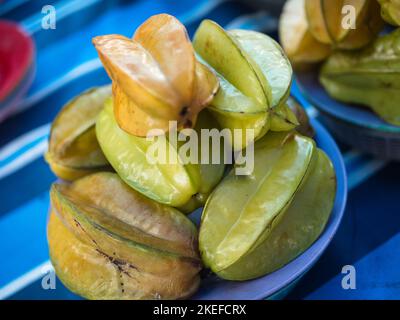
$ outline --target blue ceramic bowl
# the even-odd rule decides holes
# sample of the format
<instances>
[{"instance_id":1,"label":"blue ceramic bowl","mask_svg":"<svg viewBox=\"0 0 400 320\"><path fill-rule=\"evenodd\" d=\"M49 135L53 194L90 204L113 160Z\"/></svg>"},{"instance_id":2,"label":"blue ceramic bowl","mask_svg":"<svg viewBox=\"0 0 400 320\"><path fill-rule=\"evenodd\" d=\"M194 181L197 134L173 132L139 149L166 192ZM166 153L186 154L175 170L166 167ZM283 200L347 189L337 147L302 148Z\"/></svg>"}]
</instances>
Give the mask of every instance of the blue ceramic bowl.
<instances>
[{"instance_id":1,"label":"blue ceramic bowl","mask_svg":"<svg viewBox=\"0 0 400 320\"><path fill-rule=\"evenodd\" d=\"M319 148L323 149L328 155L332 161L337 175L337 191L334 206L329 220L325 229L317 241L309 248L297 258L282 268L266 276L253 280L241 282L229 281L223 280L215 276L210 276L203 281L200 289L193 299L203 299L207 300L216 299L242 299L246 300L263 299L279 299L284 297L296 284L307 271L316 263L331 241L341 221L344 212L347 196L347 182L345 168L341 154L335 142L326 129L319 123L315 120L310 120L316 132L315 139ZM197 220L199 212L196 212Z\"/></svg>"},{"instance_id":2,"label":"blue ceramic bowl","mask_svg":"<svg viewBox=\"0 0 400 320\"><path fill-rule=\"evenodd\" d=\"M391 160L400 160L400 127L388 124L381 119L369 109L363 107L342 103L331 98L327 93L318 80L318 70L304 72L298 73L296 77L299 88L307 99L312 104L321 112L322 120L327 127L340 141L364 152L369 153L381 158Z\"/></svg>"}]
</instances>

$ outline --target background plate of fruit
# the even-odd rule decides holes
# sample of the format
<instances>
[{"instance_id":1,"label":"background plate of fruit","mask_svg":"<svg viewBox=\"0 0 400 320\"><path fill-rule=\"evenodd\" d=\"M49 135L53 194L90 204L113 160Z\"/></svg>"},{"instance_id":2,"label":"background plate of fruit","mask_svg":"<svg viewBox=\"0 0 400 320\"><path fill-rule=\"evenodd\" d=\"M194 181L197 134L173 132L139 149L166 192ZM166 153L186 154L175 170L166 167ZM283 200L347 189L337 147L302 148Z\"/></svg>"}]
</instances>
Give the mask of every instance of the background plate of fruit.
<instances>
[{"instance_id":1,"label":"background plate of fruit","mask_svg":"<svg viewBox=\"0 0 400 320\"><path fill-rule=\"evenodd\" d=\"M346 201L347 189L344 166L337 146L325 129L316 121L309 121L303 109L289 96L292 78L292 66L278 43L268 36L254 31L238 30L225 30L211 20L203 20L191 42L183 25L171 15L160 14L151 17L136 30L132 38L114 34L94 37L93 43L112 82L109 86L89 89L65 105L52 123L46 158L53 172L61 179L52 185L50 192L51 207L47 233L51 260L58 277L72 291L87 299L243 299L275 298L283 295L318 259L333 237L342 217ZM179 130L225 129L229 132L250 129L254 135L228 141L235 153L254 149L254 168L246 175L236 175L239 163L229 165L224 162L183 163L180 152L184 145L173 142L168 134L170 121L175 121ZM162 143L175 162L151 163L145 155L157 143ZM215 150L201 140L197 148L212 157ZM159 133L149 140L146 134L156 128Z\"/></svg>"},{"instance_id":2,"label":"background plate of fruit","mask_svg":"<svg viewBox=\"0 0 400 320\"><path fill-rule=\"evenodd\" d=\"M300 89L312 104L321 111L325 123L340 140L364 151L387 159L400 159L400 91L398 86L400 78L400 31L398 27L400 23L400 2L396 0L351 0L347 1L303 0L290 0L285 5L280 22L280 36L283 46L297 71L297 78Z\"/></svg>"}]
</instances>

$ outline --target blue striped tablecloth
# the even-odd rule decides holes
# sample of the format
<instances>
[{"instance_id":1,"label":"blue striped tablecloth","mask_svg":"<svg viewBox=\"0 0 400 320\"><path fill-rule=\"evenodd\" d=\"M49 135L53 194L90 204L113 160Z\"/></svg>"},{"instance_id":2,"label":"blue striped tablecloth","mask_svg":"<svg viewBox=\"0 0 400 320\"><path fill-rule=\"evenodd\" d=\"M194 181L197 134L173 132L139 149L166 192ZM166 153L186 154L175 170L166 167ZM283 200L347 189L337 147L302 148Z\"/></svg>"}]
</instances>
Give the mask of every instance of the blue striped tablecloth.
<instances>
[{"instance_id":1,"label":"blue striped tablecloth","mask_svg":"<svg viewBox=\"0 0 400 320\"><path fill-rule=\"evenodd\" d=\"M78 93L92 86L104 84L109 81L101 66L91 42L92 36L114 33L130 36L138 25L152 14L166 12L177 16L187 27L191 36L202 19L211 18L223 26L265 30L274 35L277 22L265 11L258 11L233 1L225 0L170 1L166 0L107 1L93 0L48 1L6 0L0 7L0 18L19 21L35 41L37 53L36 60L36 77L27 97L23 100L20 113L0 125L0 298L25 299L38 299L77 298L57 282L57 290L43 290L41 286L42 276L49 266L45 227L49 199L48 194L49 186L55 178L44 161L42 153L46 150L50 123L62 105ZM386 163L343 146L342 150L348 174L350 191L348 205L343 222L332 243L321 259L287 298L301 299L391 299L400 297L400 163ZM45 30L41 29L42 5L54 4L57 14L56 30ZM344 290L341 285L342 277L341 270L344 265L353 265L356 269L356 290ZM317 116L316 111L303 100L312 115ZM294 84L293 94L300 96Z\"/></svg>"}]
</instances>

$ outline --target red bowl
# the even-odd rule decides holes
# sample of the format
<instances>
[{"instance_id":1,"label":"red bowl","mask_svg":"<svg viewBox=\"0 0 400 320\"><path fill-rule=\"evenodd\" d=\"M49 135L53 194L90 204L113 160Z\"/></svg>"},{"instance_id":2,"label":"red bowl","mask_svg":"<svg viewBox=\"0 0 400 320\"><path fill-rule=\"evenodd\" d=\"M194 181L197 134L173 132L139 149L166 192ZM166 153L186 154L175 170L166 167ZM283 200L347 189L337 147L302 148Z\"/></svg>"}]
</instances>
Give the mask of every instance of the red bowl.
<instances>
[{"instance_id":1,"label":"red bowl","mask_svg":"<svg viewBox=\"0 0 400 320\"><path fill-rule=\"evenodd\" d=\"M15 96L21 97L21 90L27 91L27 77L32 78L31 72L34 64L34 45L32 40L28 34L16 23L2 20L0 23L0 106L1 110L10 108L10 102L13 101L15 106L15 100L11 98Z\"/></svg>"}]
</instances>

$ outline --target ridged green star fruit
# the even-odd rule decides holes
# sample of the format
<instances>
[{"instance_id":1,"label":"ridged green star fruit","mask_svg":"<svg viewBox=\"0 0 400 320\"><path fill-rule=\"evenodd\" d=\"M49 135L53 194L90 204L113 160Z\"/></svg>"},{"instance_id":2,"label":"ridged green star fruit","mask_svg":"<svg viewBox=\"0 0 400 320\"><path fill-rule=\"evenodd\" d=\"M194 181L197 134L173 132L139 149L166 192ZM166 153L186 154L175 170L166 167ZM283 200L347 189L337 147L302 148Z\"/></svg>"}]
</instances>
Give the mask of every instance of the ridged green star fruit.
<instances>
[{"instance_id":1,"label":"ridged green star fruit","mask_svg":"<svg viewBox=\"0 0 400 320\"><path fill-rule=\"evenodd\" d=\"M95 132L95 124L97 116L103 108L105 100L112 95L110 86L105 86L91 89L79 95L65 105L58 114L51 126L48 150L45 157L55 175L64 180L74 180L87 174L97 171L105 170L109 165L98 143Z\"/></svg>"},{"instance_id":2,"label":"ridged green star fruit","mask_svg":"<svg viewBox=\"0 0 400 320\"><path fill-rule=\"evenodd\" d=\"M360 51L350 52L337 52L330 57L321 69L320 76L320 81L330 96L340 101L351 103L356 103L370 107L374 112L387 122L394 125L400 125L400 110L398 102L400 98L400 30L396 30L391 33L383 36L377 39L368 47Z\"/></svg>"},{"instance_id":3,"label":"ridged green star fruit","mask_svg":"<svg viewBox=\"0 0 400 320\"><path fill-rule=\"evenodd\" d=\"M378 0L381 6L381 14L384 20L389 23L395 26L400 26L400 1L398 0Z\"/></svg>"},{"instance_id":4,"label":"ridged green star fruit","mask_svg":"<svg viewBox=\"0 0 400 320\"><path fill-rule=\"evenodd\" d=\"M300 69L309 68L310 65L320 62L328 57L332 50L330 45L322 43L315 39L311 32L305 9L305 0L289 0L285 2L279 22L279 34L280 42L295 69Z\"/></svg>"},{"instance_id":5,"label":"ridged green star fruit","mask_svg":"<svg viewBox=\"0 0 400 320\"><path fill-rule=\"evenodd\" d=\"M225 30L213 21L204 20L194 35L193 45L200 59L213 69L219 78L220 86L219 91L208 107L223 128L227 128L232 131L237 128L243 131L242 139L231 141L235 150L239 150L259 139L269 131L271 119L271 109L285 103L289 93L292 77L292 68L281 47L271 38L266 35L254 31L242 30ZM248 129L254 130L254 136L247 136L245 130Z\"/></svg>"},{"instance_id":6,"label":"ridged green star fruit","mask_svg":"<svg viewBox=\"0 0 400 320\"><path fill-rule=\"evenodd\" d=\"M176 209L157 203L127 186L115 173L101 172L84 177L69 184L53 184L50 192L52 211L48 224L48 240L51 260L57 275L70 290L88 299L180 299L188 297L196 291L200 282L201 263L198 252L197 231L192 222Z\"/></svg>"},{"instance_id":7,"label":"ridged green star fruit","mask_svg":"<svg viewBox=\"0 0 400 320\"><path fill-rule=\"evenodd\" d=\"M379 11L379 5L376 0L305 0L305 9L310 31L314 38L322 43L331 45L335 48L346 49L357 49L366 45L375 38L383 27L383 23Z\"/></svg>"},{"instance_id":8,"label":"ridged green star fruit","mask_svg":"<svg viewBox=\"0 0 400 320\"><path fill-rule=\"evenodd\" d=\"M195 125L198 113L211 101L218 89L218 81L214 74L206 67L196 60L194 51L185 27L173 16L166 14L158 14L151 17L138 27L132 39L116 34L93 37L93 43L106 70L113 82L114 110L116 121L123 130L135 136L146 137L151 129L158 129L162 132L167 132L169 128L169 121L176 121L179 128L191 128Z\"/></svg>"},{"instance_id":9,"label":"ridged green star fruit","mask_svg":"<svg viewBox=\"0 0 400 320\"><path fill-rule=\"evenodd\" d=\"M287 105L293 113L298 121L298 125L295 127L296 131L303 135L308 137L313 138L315 134L314 128L312 126L310 122L310 119L307 113L303 107L299 104L295 98L291 97L289 97L287 101Z\"/></svg>"},{"instance_id":10,"label":"ridged green star fruit","mask_svg":"<svg viewBox=\"0 0 400 320\"><path fill-rule=\"evenodd\" d=\"M278 106L272 110L271 122L271 126L270 127L271 131L279 132L284 131L289 131L295 128L299 125L299 122L297 118L295 113L292 110L287 104L283 104Z\"/></svg>"},{"instance_id":11,"label":"ridged green star fruit","mask_svg":"<svg viewBox=\"0 0 400 320\"><path fill-rule=\"evenodd\" d=\"M115 119L113 111L113 101L109 98L104 109L98 117L96 125L96 132L99 143L106 157L119 176L130 186L153 200L175 207L185 207L187 203L200 194L206 195L212 190L222 177L224 170L224 162L221 154L221 161L217 164L190 163L184 164L179 151L181 146L170 143L167 135L154 136L152 140L131 135L120 128ZM211 129L218 125L205 109L199 116L197 128ZM164 157L166 161L162 163L158 161L150 162L148 156L156 143L159 152L165 152ZM198 139L198 150L201 150L201 139ZM211 158L213 150L210 145L209 154ZM220 148L217 152L222 152ZM161 160L162 155L159 154Z\"/></svg>"},{"instance_id":12,"label":"ridged green star fruit","mask_svg":"<svg viewBox=\"0 0 400 320\"><path fill-rule=\"evenodd\" d=\"M200 251L204 264L222 278L230 280L246 280L256 278L274 271L288 263L308 248L318 237L324 229L332 209L336 187L335 174L329 158L321 151L317 149L313 140L294 132L270 133L255 144L255 171L249 176L236 176L233 170L218 186L209 197L202 216L199 238Z\"/></svg>"}]
</instances>

